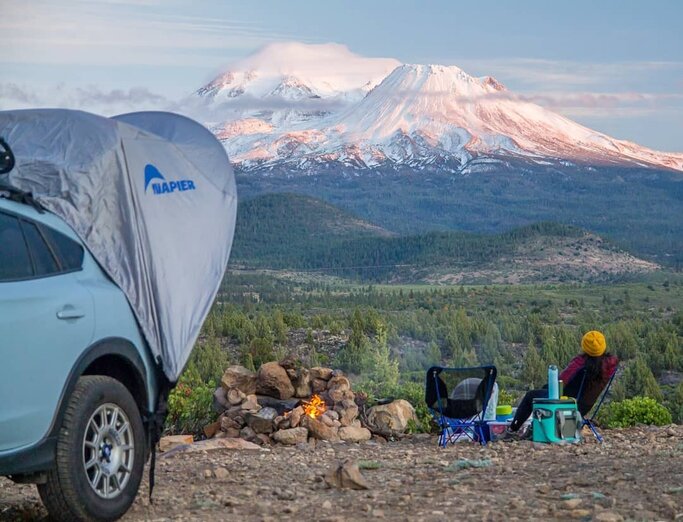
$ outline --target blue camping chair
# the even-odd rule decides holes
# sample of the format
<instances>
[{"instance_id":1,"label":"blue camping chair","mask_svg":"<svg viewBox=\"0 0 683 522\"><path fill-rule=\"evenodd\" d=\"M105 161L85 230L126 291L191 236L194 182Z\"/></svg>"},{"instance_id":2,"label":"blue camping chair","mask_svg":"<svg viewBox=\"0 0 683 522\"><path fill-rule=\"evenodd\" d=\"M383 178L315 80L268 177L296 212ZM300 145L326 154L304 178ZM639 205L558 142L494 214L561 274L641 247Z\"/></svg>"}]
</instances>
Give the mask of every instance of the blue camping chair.
<instances>
[{"instance_id":1,"label":"blue camping chair","mask_svg":"<svg viewBox=\"0 0 683 522\"><path fill-rule=\"evenodd\" d=\"M455 443L462 437L466 437L483 445L489 440L489 429L484 417L492 392L497 374L496 366L487 366L468 368L448 368L435 366L427 370L425 394L425 401L440 428L439 444L442 448L447 446L448 442Z\"/></svg>"},{"instance_id":2,"label":"blue camping chair","mask_svg":"<svg viewBox=\"0 0 683 522\"><path fill-rule=\"evenodd\" d=\"M583 419L581 427L588 426L591 431L600 444L603 442L603 438L597 429L595 422L600 409L610 390L613 381L618 371L619 367L617 364L605 387L602 391L595 407L592 405L588 405L582 413L582 417ZM582 373L581 383L576 398L580 408L581 409L587 371L584 369Z\"/></svg>"}]
</instances>

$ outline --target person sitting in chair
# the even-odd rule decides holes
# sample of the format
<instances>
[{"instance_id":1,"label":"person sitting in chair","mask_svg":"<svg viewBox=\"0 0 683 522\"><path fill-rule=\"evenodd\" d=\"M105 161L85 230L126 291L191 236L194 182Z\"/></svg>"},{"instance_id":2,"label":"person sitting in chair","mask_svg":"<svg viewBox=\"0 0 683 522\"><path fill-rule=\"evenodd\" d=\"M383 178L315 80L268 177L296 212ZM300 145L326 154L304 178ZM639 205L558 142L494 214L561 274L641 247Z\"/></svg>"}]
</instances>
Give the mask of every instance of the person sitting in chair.
<instances>
[{"instance_id":1,"label":"person sitting in chair","mask_svg":"<svg viewBox=\"0 0 683 522\"><path fill-rule=\"evenodd\" d=\"M578 409L582 416L587 415L608 383L618 364L618 358L614 355L606 352L606 341L604 335L598 331L589 331L583 336L581 344L583 353L577 355L559 375L559 379L565 383L563 395L578 399ZM548 397L547 386L542 389L529 391L520 402L513 420L508 429L509 434L516 434L532 413L534 399Z\"/></svg>"}]
</instances>

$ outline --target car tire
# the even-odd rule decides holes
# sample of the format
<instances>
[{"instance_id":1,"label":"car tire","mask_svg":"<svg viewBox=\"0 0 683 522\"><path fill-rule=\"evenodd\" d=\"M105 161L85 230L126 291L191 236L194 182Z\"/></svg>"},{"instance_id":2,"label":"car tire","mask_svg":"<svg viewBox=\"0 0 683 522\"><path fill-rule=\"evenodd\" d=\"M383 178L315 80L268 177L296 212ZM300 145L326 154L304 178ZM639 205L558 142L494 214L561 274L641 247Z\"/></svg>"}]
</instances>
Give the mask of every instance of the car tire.
<instances>
[{"instance_id":1,"label":"car tire","mask_svg":"<svg viewBox=\"0 0 683 522\"><path fill-rule=\"evenodd\" d=\"M38 485L39 494L51 517L56 520L108 521L120 518L129 508L135 499L144 470L145 450L145 438L141 417L135 401L128 390L117 380L104 376L84 376L79 379L69 400L58 436L55 467L48 473L46 483Z\"/></svg>"}]
</instances>

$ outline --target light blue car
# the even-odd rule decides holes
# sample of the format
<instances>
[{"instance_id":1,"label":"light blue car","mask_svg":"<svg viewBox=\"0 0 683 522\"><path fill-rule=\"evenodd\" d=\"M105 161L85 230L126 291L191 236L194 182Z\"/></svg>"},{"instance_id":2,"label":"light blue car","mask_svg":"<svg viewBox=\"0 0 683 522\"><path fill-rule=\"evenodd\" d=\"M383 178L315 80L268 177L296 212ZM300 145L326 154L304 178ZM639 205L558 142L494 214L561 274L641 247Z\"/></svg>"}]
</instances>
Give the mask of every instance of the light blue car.
<instances>
[{"instance_id":1,"label":"light blue car","mask_svg":"<svg viewBox=\"0 0 683 522\"><path fill-rule=\"evenodd\" d=\"M116 519L125 513L136 496L149 450L148 444L158 397L156 368L124 293L105 274L69 227L54 214L42 212L18 198L0 197L0 402L0 475L7 475L17 482L36 483L41 497L53 518L68 520L80 519L107 520Z\"/></svg>"}]
</instances>

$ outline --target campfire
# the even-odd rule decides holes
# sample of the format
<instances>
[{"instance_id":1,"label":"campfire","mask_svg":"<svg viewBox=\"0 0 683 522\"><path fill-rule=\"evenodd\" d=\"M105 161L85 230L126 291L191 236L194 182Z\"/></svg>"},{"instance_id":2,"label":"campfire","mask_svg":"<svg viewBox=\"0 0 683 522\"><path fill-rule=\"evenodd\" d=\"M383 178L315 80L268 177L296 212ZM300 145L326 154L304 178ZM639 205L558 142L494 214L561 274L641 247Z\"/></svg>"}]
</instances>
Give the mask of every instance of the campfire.
<instances>
[{"instance_id":1,"label":"campfire","mask_svg":"<svg viewBox=\"0 0 683 522\"><path fill-rule=\"evenodd\" d=\"M296 445L318 441L337 441L358 442L370 440L372 433L358 418L359 408L349 379L340 371L322 367L303 368L285 361L264 363L256 373L240 366L232 366L226 369L221 380L221 386L214 392L214 406L220 413L220 420L205 428L206 436L237 437L259 444L273 444Z\"/></svg>"},{"instance_id":2,"label":"campfire","mask_svg":"<svg viewBox=\"0 0 683 522\"><path fill-rule=\"evenodd\" d=\"M312 418L317 418L328 410L325 402L319 395L314 394L309 401L302 401L302 405L304 409L304 414Z\"/></svg>"}]
</instances>

